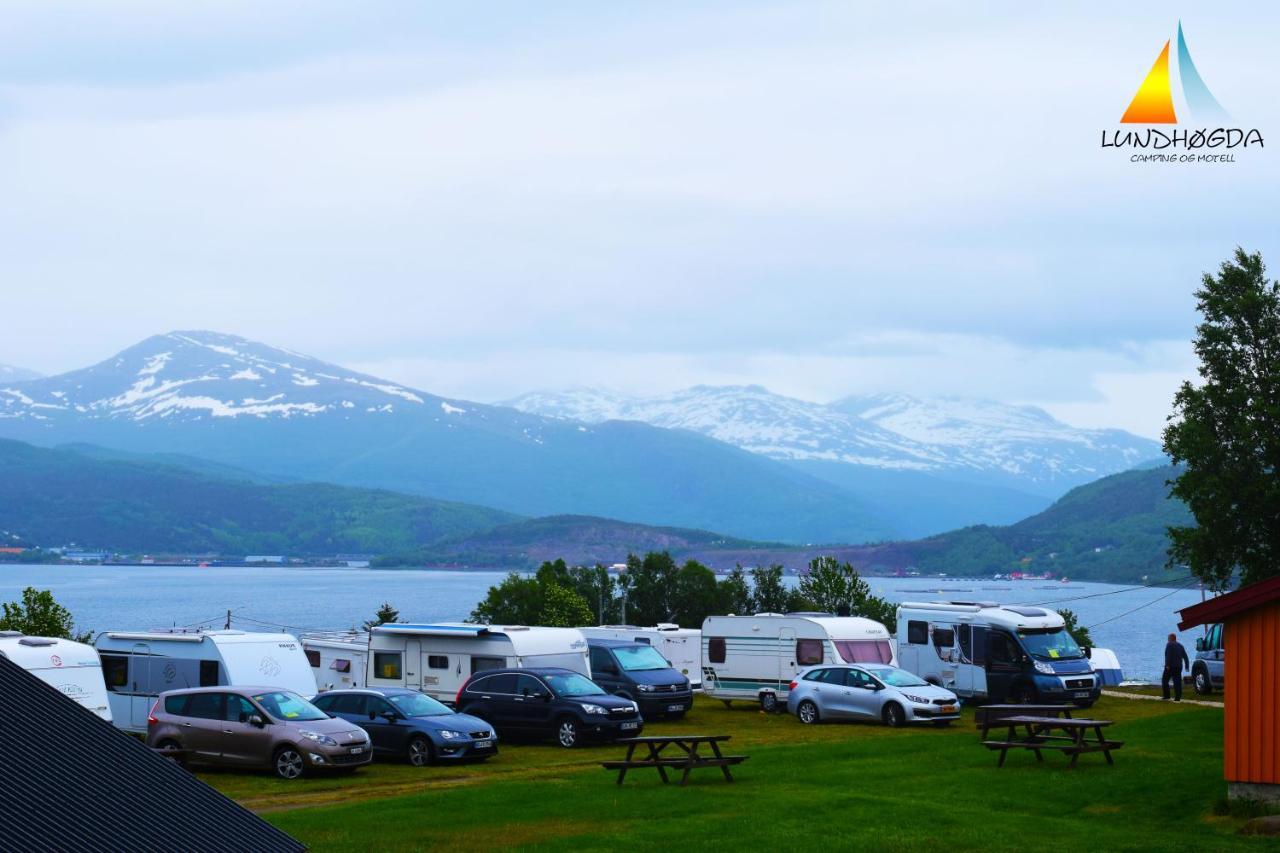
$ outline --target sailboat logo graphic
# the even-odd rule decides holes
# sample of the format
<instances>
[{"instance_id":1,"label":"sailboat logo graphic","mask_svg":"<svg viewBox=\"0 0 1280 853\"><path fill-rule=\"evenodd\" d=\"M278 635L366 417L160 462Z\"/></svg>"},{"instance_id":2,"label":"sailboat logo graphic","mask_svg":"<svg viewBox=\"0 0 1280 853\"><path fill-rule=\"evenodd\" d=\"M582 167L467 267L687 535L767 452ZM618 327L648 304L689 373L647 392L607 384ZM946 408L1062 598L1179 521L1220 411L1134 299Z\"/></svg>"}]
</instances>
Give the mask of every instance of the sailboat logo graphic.
<instances>
[{"instance_id":1,"label":"sailboat logo graphic","mask_svg":"<svg viewBox=\"0 0 1280 853\"><path fill-rule=\"evenodd\" d=\"M1174 104L1170 73L1170 41L1166 41L1159 55L1131 101L1121 120L1122 124L1178 124L1178 119ZM1183 96L1190 114L1198 123L1225 125L1230 122L1230 117L1212 94L1198 72L1187 47L1180 21L1177 30L1177 70Z\"/></svg>"}]
</instances>

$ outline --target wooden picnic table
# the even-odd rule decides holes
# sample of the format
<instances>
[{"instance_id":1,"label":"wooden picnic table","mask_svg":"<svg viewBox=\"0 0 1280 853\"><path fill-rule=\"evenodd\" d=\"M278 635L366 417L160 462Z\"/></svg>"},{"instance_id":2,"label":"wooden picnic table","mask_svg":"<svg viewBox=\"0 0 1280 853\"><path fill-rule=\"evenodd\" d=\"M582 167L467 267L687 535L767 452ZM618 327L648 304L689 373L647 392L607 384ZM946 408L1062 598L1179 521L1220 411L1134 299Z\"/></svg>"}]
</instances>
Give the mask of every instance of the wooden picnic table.
<instances>
[{"instance_id":1,"label":"wooden picnic table","mask_svg":"<svg viewBox=\"0 0 1280 853\"><path fill-rule=\"evenodd\" d=\"M1027 749L1034 752L1038 761L1044 761L1041 751L1046 749L1057 750L1071 756L1070 767L1076 766L1079 755L1094 752L1102 752L1110 766L1114 764L1111 751L1122 747L1124 742L1108 740L1102 729L1111 725L1112 721L1025 714L1006 717L1000 722L1008 728L1005 740L982 740L983 745L992 750L1001 750L998 765L1002 767L1009 749ZM1025 731L1022 737L1018 736L1017 730L1020 725ZM1095 735L1094 741L1086 737L1091 729ZM1064 734L1051 734L1056 730L1062 730Z\"/></svg>"},{"instance_id":2,"label":"wooden picnic table","mask_svg":"<svg viewBox=\"0 0 1280 853\"><path fill-rule=\"evenodd\" d=\"M1029 715L1071 718L1071 713L1077 706L1060 704L1029 705L1023 704L992 704L978 707L975 712L975 724L981 730L980 739L986 741L990 729L1002 726L1008 717Z\"/></svg>"},{"instance_id":3,"label":"wooden picnic table","mask_svg":"<svg viewBox=\"0 0 1280 853\"><path fill-rule=\"evenodd\" d=\"M747 756L735 755L725 756L718 745L731 739L730 735L672 735L668 736L646 736L623 739L616 742L627 744L627 752L624 760L602 762L604 769L618 769L617 785L622 784L629 769L656 768L664 784L670 782L666 770L684 770L680 785L685 786L692 770L707 767L720 767L727 782L734 782L729 767L746 760ZM709 745L713 756L700 755L698 749L703 744ZM642 758L634 758L636 748L643 745L648 750ZM682 755L664 756L664 751L673 747Z\"/></svg>"}]
</instances>

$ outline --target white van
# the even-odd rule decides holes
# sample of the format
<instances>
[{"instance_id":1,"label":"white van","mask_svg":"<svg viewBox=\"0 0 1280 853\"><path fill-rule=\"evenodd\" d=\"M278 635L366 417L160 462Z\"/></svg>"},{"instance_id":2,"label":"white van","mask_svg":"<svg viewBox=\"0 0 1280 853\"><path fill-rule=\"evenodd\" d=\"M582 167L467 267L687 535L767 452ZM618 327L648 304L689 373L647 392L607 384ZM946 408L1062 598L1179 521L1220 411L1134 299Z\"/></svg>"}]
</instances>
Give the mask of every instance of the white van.
<instances>
[{"instance_id":1,"label":"white van","mask_svg":"<svg viewBox=\"0 0 1280 853\"><path fill-rule=\"evenodd\" d=\"M570 628L483 625L464 623L441 623L425 624L389 623L372 628L369 632L339 637L332 635L303 635L302 643L316 674L316 681L325 689L352 686L379 687L404 687L417 690L450 704L469 676L482 670L504 668L561 667L590 676L589 654L585 638L579 630Z\"/></svg>"},{"instance_id":2,"label":"white van","mask_svg":"<svg viewBox=\"0 0 1280 853\"><path fill-rule=\"evenodd\" d=\"M693 689L698 690L701 686L701 633L700 629L684 628L672 623L661 623L652 627L640 627L625 625L610 625L580 628L581 633L587 638L619 640L651 645L676 669L688 678Z\"/></svg>"},{"instance_id":3,"label":"white van","mask_svg":"<svg viewBox=\"0 0 1280 853\"><path fill-rule=\"evenodd\" d=\"M30 636L14 631L0 631L0 656L10 660L105 720L112 721L112 715L99 658L92 646L66 639Z\"/></svg>"},{"instance_id":4,"label":"white van","mask_svg":"<svg viewBox=\"0 0 1280 853\"><path fill-rule=\"evenodd\" d=\"M315 678L299 641L292 635L231 630L196 630L192 631L104 632L94 642L101 660L115 726L131 732L145 733L149 712L159 694L172 689L221 685L279 687L310 697L316 692Z\"/></svg>"},{"instance_id":5,"label":"white van","mask_svg":"<svg viewBox=\"0 0 1280 853\"><path fill-rule=\"evenodd\" d=\"M791 614L762 613L751 616L710 616L704 622L702 628L702 691L706 695L728 703L734 699L758 701L764 710L773 711L786 701L790 683L802 669L824 663L895 663L892 639L886 627L878 622L860 617L838 617L825 614Z\"/></svg>"},{"instance_id":6,"label":"white van","mask_svg":"<svg viewBox=\"0 0 1280 853\"><path fill-rule=\"evenodd\" d=\"M1000 605L995 602L956 602L902 603L897 610L898 651L900 666L927 681L955 692L958 696L983 701L1029 703L1071 703L1087 708L1099 697L1102 683L1087 656L1071 637L1060 614L1044 608L1024 605Z\"/></svg>"}]
</instances>

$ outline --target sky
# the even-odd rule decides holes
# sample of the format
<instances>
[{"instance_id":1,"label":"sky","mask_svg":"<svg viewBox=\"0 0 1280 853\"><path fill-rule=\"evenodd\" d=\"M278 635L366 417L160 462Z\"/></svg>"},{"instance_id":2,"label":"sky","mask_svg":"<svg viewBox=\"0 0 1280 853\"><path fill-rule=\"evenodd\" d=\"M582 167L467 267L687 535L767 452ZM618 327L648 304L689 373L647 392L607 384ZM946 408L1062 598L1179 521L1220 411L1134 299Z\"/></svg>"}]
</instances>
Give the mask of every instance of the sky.
<instances>
[{"instance_id":1,"label":"sky","mask_svg":"<svg viewBox=\"0 0 1280 853\"><path fill-rule=\"evenodd\" d=\"M201 328L242 335L451 397L495 402L531 390L584 384L649 395L697 384L749 384L820 402L863 391L966 395L1042 405L1068 422L1158 435L1177 383L1194 375L1195 287L1237 247L1275 253L1280 134L1274 5L1132 3L1062 9L1063 4L544 2L445 4L302 2L193 4L140 0L82 5L7 0L0 28L0 362L56 373L96 362L156 332ZM1200 75L1239 126L1260 129L1269 142L1225 164L1139 164L1099 141L1117 122L1180 17Z\"/></svg>"}]
</instances>

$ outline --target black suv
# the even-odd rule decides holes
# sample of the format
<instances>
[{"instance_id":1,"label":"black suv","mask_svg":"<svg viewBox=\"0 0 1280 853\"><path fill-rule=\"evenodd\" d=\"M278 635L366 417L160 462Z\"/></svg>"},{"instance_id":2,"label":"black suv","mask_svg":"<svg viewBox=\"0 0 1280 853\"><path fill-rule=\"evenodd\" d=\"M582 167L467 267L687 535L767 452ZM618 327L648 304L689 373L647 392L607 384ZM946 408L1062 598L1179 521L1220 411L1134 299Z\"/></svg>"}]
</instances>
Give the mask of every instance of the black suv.
<instances>
[{"instance_id":1,"label":"black suv","mask_svg":"<svg viewBox=\"0 0 1280 853\"><path fill-rule=\"evenodd\" d=\"M689 680L672 666L658 651L648 644L608 639L588 639L593 680L607 691L637 702L645 718L652 719L663 716L678 718L684 715L692 706L692 690Z\"/></svg>"},{"instance_id":2,"label":"black suv","mask_svg":"<svg viewBox=\"0 0 1280 853\"><path fill-rule=\"evenodd\" d=\"M643 727L643 720L636 702L611 695L585 676L571 670L555 668L485 670L473 675L458 693L455 704L462 713L481 718L494 727L502 737L520 735L555 738L562 747L573 748L588 739L608 740L639 735Z\"/></svg>"}]
</instances>

